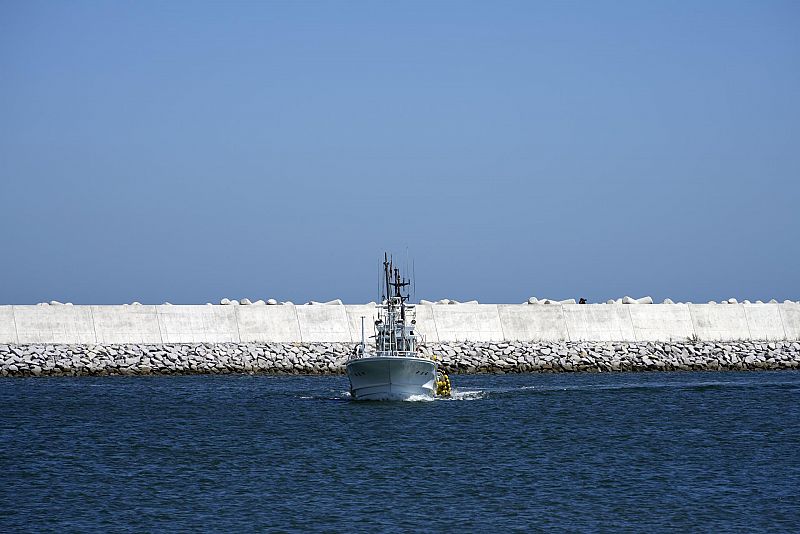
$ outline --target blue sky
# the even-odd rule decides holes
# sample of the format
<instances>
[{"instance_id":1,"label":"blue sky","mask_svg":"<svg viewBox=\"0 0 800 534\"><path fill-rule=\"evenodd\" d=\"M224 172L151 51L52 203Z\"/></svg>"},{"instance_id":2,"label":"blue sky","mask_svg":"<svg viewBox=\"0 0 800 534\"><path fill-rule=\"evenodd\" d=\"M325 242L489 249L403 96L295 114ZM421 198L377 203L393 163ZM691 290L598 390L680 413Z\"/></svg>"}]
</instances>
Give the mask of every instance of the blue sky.
<instances>
[{"instance_id":1,"label":"blue sky","mask_svg":"<svg viewBox=\"0 0 800 534\"><path fill-rule=\"evenodd\" d=\"M192 303L236 297L365 302L375 298L378 261L385 249L414 259L418 298L519 302L529 297L608 299L627 294L679 300L800 298L800 4L791 2L42 2L0 0L0 303L30 303L54 299L79 303L161 302Z\"/></svg>"}]
</instances>

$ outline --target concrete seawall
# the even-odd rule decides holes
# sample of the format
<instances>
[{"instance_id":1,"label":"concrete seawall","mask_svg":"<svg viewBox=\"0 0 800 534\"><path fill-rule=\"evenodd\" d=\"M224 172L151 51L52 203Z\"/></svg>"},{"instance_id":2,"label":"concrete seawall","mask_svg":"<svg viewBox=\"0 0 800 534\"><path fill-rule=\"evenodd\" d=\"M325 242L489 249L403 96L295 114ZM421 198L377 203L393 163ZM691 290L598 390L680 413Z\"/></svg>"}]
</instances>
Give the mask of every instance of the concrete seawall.
<instances>
[{"instance_id":1,"label":"concrete seawall","mask_svg":"<svg viewBox=\"0 0 800 534\"><path fill-rule=\"evenodd\" d=\"M613 341L626 342L687 341L729 342L749 340L766 341L800 341L800 303L777 304L590 304L536 305L474 304L417 306L417 328L428 343L465 341L484 342L598 342ZM367 335L371 334L376 309L367 305L289 305L267 306L181 305L59 306L0 305L0 343L12 345L41 344L163 344L186 343L351 343L360 341L360 316L366 316Z\"/></svg>"}]
</instances>

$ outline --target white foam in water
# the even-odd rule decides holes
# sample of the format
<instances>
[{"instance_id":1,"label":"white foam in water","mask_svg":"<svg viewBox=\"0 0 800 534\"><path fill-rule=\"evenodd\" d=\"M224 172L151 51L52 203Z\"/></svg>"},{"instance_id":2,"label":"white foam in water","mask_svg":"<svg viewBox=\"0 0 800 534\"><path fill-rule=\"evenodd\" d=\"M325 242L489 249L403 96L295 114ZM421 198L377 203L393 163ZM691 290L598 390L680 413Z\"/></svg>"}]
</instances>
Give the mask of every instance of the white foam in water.
<instances>
[{"instance_id":1,"label":"white foam in water","mask_svg":"<svg viewBox=\"0 0 800 534\"><path fill-rule=\"evenodd\" d=\"M432 397L427 395L413 395L405 399L404 400L404 401L409 402L423 402L436 400Z\"/></svg>"},{"instance_id":2,"label":"white foam in water","mask_svg":"<svg viewBox=\"0 0 800 534\"><path fill-rule=\"evenodd\" d=\"M413 395L402 400L402 402L420 402L443 401L460 400L458 401L471 400L476 400L484 398L486 392L482 390L458 390L454 389L450 397L433 397L426 395ZM339 398L346 400L351 400L351 395L349 391L343 391ZM400 399L394 398L387 397L380 399L369 399L372 401L397 401ZM311 397L300 397L303 398L313 398Z\"/></svg>"},{"instance_id":3,"label":"white foam in water","mask_svg":"<svg viewBox=\"0 0 800 534\"><path fill-rule=\"evenodd\" d=\"M462 401L471 400L477 400L481 399L485 397L486 392L482 390L465 390L453 389L450 398L443 398L440 400L458 400Z\"/></svg>"}]
</instances>

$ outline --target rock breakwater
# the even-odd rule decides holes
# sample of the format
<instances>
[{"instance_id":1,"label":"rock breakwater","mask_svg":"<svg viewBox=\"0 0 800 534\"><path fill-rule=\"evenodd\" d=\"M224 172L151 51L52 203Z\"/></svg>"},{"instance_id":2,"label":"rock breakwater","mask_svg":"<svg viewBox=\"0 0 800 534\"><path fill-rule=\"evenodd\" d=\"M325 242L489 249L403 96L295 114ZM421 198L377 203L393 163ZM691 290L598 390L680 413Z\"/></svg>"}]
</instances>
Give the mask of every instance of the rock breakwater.
<instances>
[{"instance_id":1,"label":"rock breakwater","mask_svg":"<svg viewBox=\"0 0 800 534\"><path fill-rule=\"evenodd\" d=\"M77 376L259 373L264 374L342 374L353 343L182 343L177 344L71 345L47 344L0 345L0 376ZM429 344L422 349L425 355L435 355L447 371L461 374L482 373L669 371L680 370L772 370L800 368L800 342L696 342L466 342Z\"/></svg>"}]
</instances>

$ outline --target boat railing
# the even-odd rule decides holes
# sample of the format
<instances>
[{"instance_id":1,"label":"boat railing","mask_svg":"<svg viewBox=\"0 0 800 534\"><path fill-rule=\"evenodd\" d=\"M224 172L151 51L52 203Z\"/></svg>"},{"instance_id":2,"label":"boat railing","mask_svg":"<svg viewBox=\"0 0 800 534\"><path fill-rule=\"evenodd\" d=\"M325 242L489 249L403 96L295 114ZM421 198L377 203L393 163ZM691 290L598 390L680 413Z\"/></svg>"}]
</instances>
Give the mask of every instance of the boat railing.
<instances>
[{"instance_id":1,"label":"boat railing","mask_svg":"<svg viewBox=\"0 0 800 534\"><path fill-rule=\"evenodd\" d=\"M420 355L416 352L412 351L376 351L375 355L382 357L416 357Z\"/></svg>"},{"instance_id":2,"label":"boat railing","mask_svg":"<svg viewBox=\"0 0 800 534\"><path fill-rule=\"evenodd\" d=\"M371 357L407 357L426 358L428 355L415 351L377 351L369 352L365 350L361 350L361 344L355 346L353 351L348 355L348 360L352 360Z\"/></svg>"}]
</instances>

